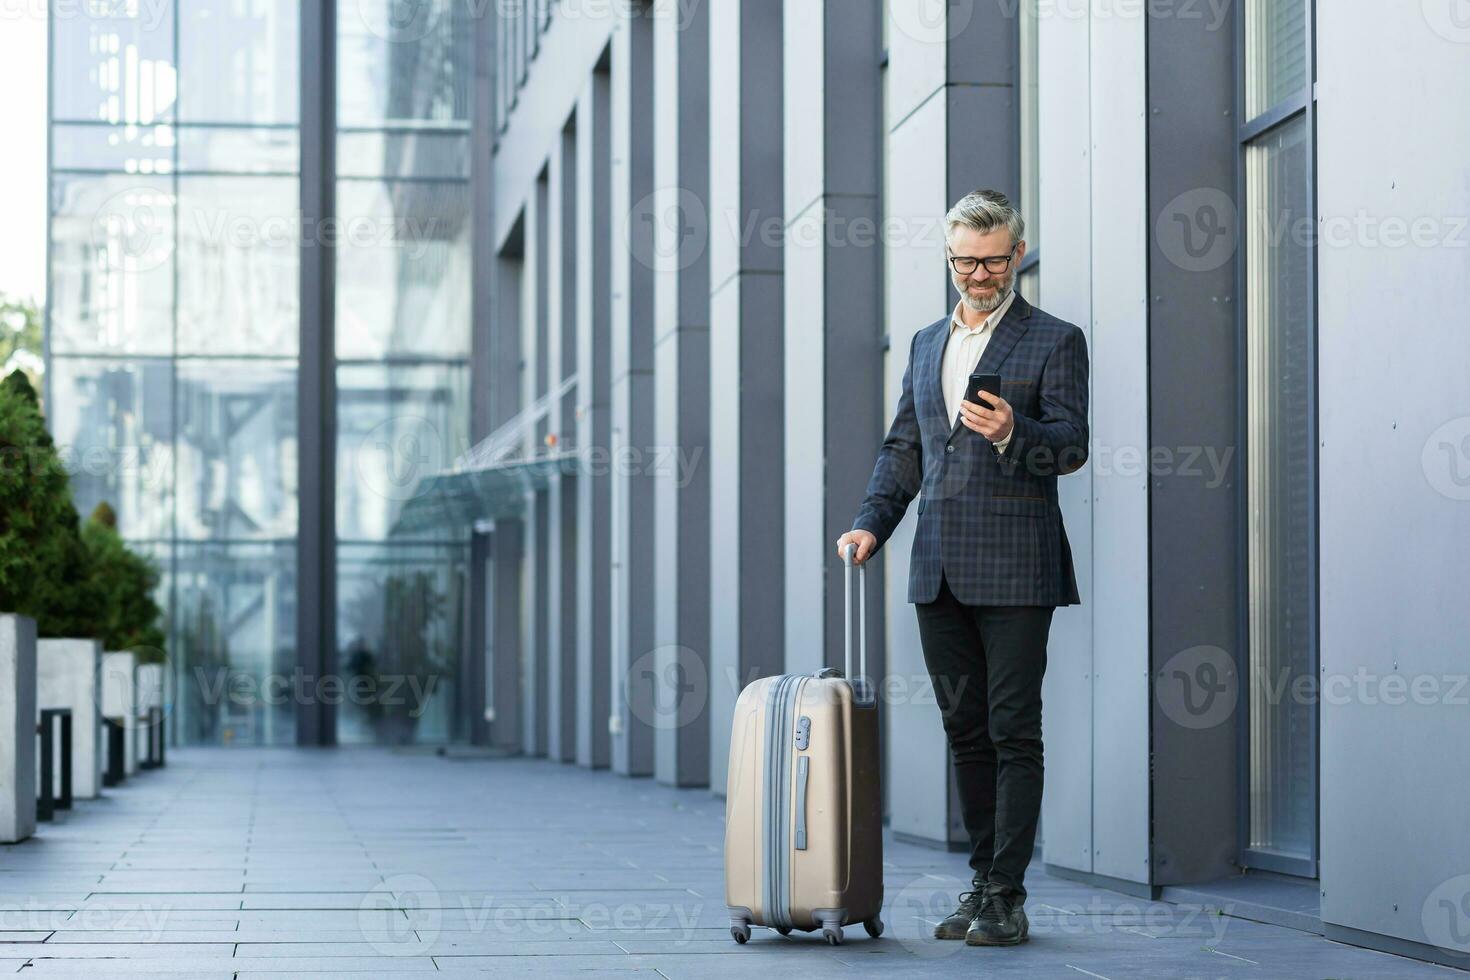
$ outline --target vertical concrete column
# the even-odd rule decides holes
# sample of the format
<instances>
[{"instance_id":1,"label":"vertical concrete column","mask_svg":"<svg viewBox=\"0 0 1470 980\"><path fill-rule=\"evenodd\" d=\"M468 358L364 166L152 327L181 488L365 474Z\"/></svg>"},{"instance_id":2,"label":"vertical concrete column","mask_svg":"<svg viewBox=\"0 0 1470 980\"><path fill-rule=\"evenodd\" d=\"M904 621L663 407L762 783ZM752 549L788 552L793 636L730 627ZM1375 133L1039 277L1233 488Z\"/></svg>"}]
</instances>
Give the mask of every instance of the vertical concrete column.
<instances>
[{"instance_id":1,"label":"vertical concrete column","mask_svg":"<svg viewBox=\"0 0 1470 980\"><path fill-rule=\"evenodd\" d=\"M576 722L575 712L577 629L577 550L578 546L577 475L569 473L552 477L548 491L547 663L547 753L551 758L566 762L575 760ZM577 372L576 315L576 135L574 122L568 123L550 160L547 235L547 359L550 384L554 387ZM573 389L551 405L548 430L554 441L548 450L559 453L575 445L577 389Z\"/></svg>"},{"instance_id":2,"label":"vertical concrete column","mask_svg":"<svg viewBox=\"0 0 1470 980\"><path fill-rule=\"evenodd\" d=\"M101 750L100 693L99 689L100 647L96 641L79 639L43 639L37 641L37 708L69 708L72 713L73 740L72 781L73 797L79 799L94 799L99 793L102 754Z\"/></svg>"},{"instance_id":3,"label":"vertical concrete column","mask_svg":"<svg viewBox=\"0 0 1470 980\"><path fill-rule=\"evenodd\" d=\"M758 677L780 672L784 665L784 476L783 111L782 4L777 0L724 0L710 5L710 66L710 479L711 787L723 794L728 766L729 726L740 687Z\"/></svg>"},{"instance_id":4,"label":"vertical concrete column","mask_svg":"<svg viewBox=\"0 0 1470 980\"><path fill-rule=\"evenodd\" d=\"M951 203L972 189L988 186L1019 199L1019 25L1014 5L948 5L942 16L928 17L914 5L894 5L887 28L889 59L887 128L889 149L886 183L888 262L886 313L889 337L884 424L891 420L914 333L950 312L957 301L945 260L942 218ZM932 696L891 698L887 706L887 758L903 762L887 768L891 827L900 838L946 846L965 845L946 737ZM910 692L929 689L913 608L906 601L913 519L906 517L884 548L887 626L887 670Z\"/></svg>"},{"instance_id":5,"label":"vertical concrete column","mask_svg":"<svg viewBox=\"0 0 1470 980\"><path fill-rule=\"evenodd\" d=\"M507 749L530 750L524 740L521 719L523 704L522 676L523 622L522 595L524 523L517 518L496 518L488 540L486 620L488 627L490 745ZM518 412L521 395L521 318L525 216L515 223L495 259L495 312L490 329L491 373L491 408L489 426L490 432Z\"/></svg>"},{"instance_id":6,"label":"vertical concrete column","mask_svg":"<svg viewBox=\"0 0 1470 980\"><path fill-rule=\"evenodd\" d=\"M0 844L16 843L29 837L35 832L37 791L36 757L37 679L36 624L28 617L6 614L0 616Z\"/></svg>"},{"instance_id":7,"label":"vertical concrete column","mask_svg":"<svg viewBox=\"0 0 1470 980\"><path fill-rule=\"evenodd\" d=\"M709 129L709 31L708 4L682 5L673 0L659 0L654 25L654 74L660 81L654 92L655 190L646 212L654 233L652 256L655 273L655 436L659 457L655 469L655 655L653 659L656 779L672 786L704 786L709 781L709 412L710 408L708 219Z\"/></svg>"},{"instance_id":8,"label":"vertical concrete column","mask_svg":"<svg viewBox=\"0 0 1470 980\"><path fill-rule=\"evenodd\" d=\"M612 247L610 268L613 289L608 357L611 361L612 585L612 765L620 774L641 776L653 774L652 681L654 648L654 424L652 227L647 219L647 203L653 191L653 10L649 2L626 4L627 16L615 26L611 41Z\"/></svg>"},{"instance_id":9,"label":"vertical concrete column","mask_svg":"<svg viewBox=\"0 0 1470 980\"><path fill-rule=\"evenodd\" d=\"M785 7L785 345L786 670L807 672L843 664L843 576L831 542L852 526L883 436L883 361L881 203L882 153L881 10L877 5L857 8L840 0L820 0ZM870 639L881 637L881 581L870 575ZM881 676L880 650L869 649L869 674Z\"/></svg>"},{"instance_id":10,"label":"vertical concrete column","mask_svg":"<svg viewBox=\"0 0 1470 980\"><path fill-rule=\"evenodd\" d=\"M593 72L577 106L576 183L576 356L578 369L577 444L584 460L576 483L578 526L586 531L577 537L576 762L591 769L609 766L611 755L609 731L611 677L610 586L611 478L609 474L610 414L610 361L608 349L611 301L608 271L612 242L610 215L611 197L610 80L605 57Z\"/></svg>"},{"instance_id":11,"label":"vertical concrete column","mask_svg":"<svg viewBox=\"0 0 1470 980\"><path fill-rule=\"evenodd\" d=\"M546 490L533 490L526 493L522 609L522 680L524 687L522 726L522 748L529 755L545 755L547 746L548 650L547 646L549 558L549 499ZM547 333L548 293L546 271L548 264L547 238L548 178L543 169L526 203L525 240L522 295L529 300L523 304L521 320L523 363L520 409L529 406L545 393L547 384ZM523 451L528 458L542 452L547 425L545 419L527 429Z\"/></svg>"}]
</instances>

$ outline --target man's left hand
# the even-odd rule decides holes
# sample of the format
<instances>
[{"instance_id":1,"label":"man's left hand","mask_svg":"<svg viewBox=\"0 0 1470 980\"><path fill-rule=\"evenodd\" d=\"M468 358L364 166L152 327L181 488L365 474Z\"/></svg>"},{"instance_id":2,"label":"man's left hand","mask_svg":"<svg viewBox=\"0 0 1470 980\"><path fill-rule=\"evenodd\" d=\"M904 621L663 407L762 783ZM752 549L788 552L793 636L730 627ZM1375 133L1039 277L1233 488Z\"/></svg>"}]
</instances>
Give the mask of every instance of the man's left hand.
<instances>
[{"instance_id":1,"label":"man's left hand","mask_svg":"<svg viewBox=\"0 0 1470 980\"><path fill-rule=\"evenodd\" d=\"M999 395L991 392L981 392L978 396L991 403L995 408L989 409L968 400L960 402L961 423L967 428L983 436L993 443L1003 440L1011 433L1014 423L1013 412L1010 405Z\"/></svg>"}]
</instances>

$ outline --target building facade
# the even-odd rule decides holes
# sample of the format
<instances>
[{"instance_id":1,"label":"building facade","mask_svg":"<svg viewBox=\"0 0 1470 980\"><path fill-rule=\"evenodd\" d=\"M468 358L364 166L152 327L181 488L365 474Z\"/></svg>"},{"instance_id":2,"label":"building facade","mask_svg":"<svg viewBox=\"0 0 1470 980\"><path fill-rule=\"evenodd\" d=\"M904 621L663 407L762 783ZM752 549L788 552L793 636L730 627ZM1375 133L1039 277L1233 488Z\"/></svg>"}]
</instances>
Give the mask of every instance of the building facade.
<instances>
[{"instance_id":1,"label":"building facade","mask_svg":"<svg viewBox=\"0 0 1470 980\"><path fill-rule=\"evenodd\" d=\"M433 646L425 672L453 680L433 723L413 732L723 792L732 704L751 678L843 664L843 578L831 544L850 524L898 394L910 337L954 307L939 219L969 189L993 186L1017 201L1029 224L1021 293L1086 332L1092 360L1092 457L1060 486L1083 602L1055 615L1044 696L1048 767L1040 857L1051 869L1140 895L1208 895L1246 869L1267 894L1256 914L1360 944L1462 965L1470 950L1470 837L1464 831L1463 611L1453 574L1469 537L1470 409L1464 398L1469 133L1454 102L1417 97L1470 84L1470 33L1447 0L1388 15L1367 0L1157 4L643 0L395 5L307 0L247 48L279 62L294 96L222 99L190 119L187 14L175 14L174 75L145 84L159 105L133 120L127 93L53 90L53 301L48 402L61 441L172 447L173 468L156 493L104 480L83 493L120 499L128 536L168 554L175 641L187 666L211 588L253 638L228 648L231 665L333 674L360 652ZM316 221L357 214L434 230L374 247L251 247L249 301L232 310L220 288L189 295L190 275L231 275L227 250L192 272L182 244L154 270L105 271L112 253L66 222L100 213L78 195L112 195L120 166L98 149L77 175L62 152L71 136L138 133L169 124L169 169L122 181L178 224L193 181ZM870 570L870 674L883 678L886 814L895 835L950 848L964 838L946 746L905 592L912 521L904 522ZM272 721L275 739L364 738L374 721L313 701ZM428 472L472 487L407 537L394 528ZM203 418L247 430L236 459L190 461ZM193 123L247 142L195 175L186 137ZM350 621L360 581L368 610L399 609L373 634ZM220 387L246 388L254 411L209 405ZM262 295L284 310L260 338Z\"/></svg>"}]
</instances>

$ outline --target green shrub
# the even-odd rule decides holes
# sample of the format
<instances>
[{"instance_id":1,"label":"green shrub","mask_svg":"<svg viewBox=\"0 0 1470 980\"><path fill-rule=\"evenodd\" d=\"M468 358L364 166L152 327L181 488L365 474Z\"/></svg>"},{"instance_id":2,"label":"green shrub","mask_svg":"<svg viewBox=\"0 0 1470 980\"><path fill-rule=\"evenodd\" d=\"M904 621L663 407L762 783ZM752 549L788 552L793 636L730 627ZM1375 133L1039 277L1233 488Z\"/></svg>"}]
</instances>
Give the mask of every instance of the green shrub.
<instances>
[{"instance_id":1,"label":"green shrub","mask_svg":"<svg viewBox=\"0 0 1470 980\"><path fill-rule=\"evenodd\" d=\"M106 650L135 650L140 663L162 662L165 637L158 625L161 611L153 597L159 576L156 568L149 559L132 551L117 532L115 512L106 501L99 503L82 529L82 539L86 547L93 576L102 594L103 619L101 637Z\"/></svg>"},{"instance_id":2,"label":"green shrub","mask_svg":"<svg viewBox=\"0 0 1470 980\"><path fill-rule=\"evenodd\" d=\"M102 632L103 593L93 574L70 493L69 479L44 424L37 395L26 376L17 369L0 382L0 609L35 617L40 637L98 637Z\"/></svg>"}]
</instances>

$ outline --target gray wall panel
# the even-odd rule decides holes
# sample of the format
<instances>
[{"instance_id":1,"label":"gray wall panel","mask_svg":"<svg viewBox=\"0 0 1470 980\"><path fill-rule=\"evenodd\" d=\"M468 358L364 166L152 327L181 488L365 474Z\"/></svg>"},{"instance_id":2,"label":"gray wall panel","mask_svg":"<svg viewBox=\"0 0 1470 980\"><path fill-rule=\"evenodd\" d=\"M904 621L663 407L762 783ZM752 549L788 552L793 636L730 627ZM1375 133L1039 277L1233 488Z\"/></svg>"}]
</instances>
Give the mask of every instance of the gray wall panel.
<instances>
[{"instance_id":1,"label":"gray wall panel","mask_svg":"<svg viewBox=\"0 0 1470 980\"><path fill-rule=\"evenodd\" d=\"M1193 229L1203 226L1208 191L1233 197L1237 140L1234 112L1234 36L1205 18L1152 18L1148 23L1150 295L1149 356L1150 446L1166 461L1152 477L1150 525L1153 704L1153 883L1164 884L1211 880L1237 871L1238 712L1210 725L1184 724L1158 706L1183 704L1179 667L1190 659L1172 660L1180 652L1208 644L1236 657L1239 528L1236 516L1236 303L1232 302L1236 264L1232 257L1208 269L1189 261L1181 220ZM1222 478L1195 456L1206 448L1231 466Z\"/></svg>"},{"instance_id":2,"label":"gray wall panel","mask_svg":"<svg viewBox=\"0 0 1470 980\"><path fill-rule=\"evenodd\" d=\"M1425 5L1426 16L1387 17L1365 0L1318 3L1318 205L1320 210L1318 359L1320 586L1320 657L1325 687L1321 707L1320 777L1322 921L1438 946L1463 967L1469 942L1470 835L1465 831L1470 792L1464 748L1470 741L1465 683L1470 607L1465 601L1465 555L1470 552L1470 399L1467 395L1470 216L1470 139L1462 99L1429 98L1425 93L1461 93L1470 88L1470 32L1451 18L1448 5ZM1365 283L1384 306L1380 315L1365 315L1363 299ZM1372 120L1373 139L1363 140L1364 120Z\"/></svg>"},{"instance_id":3,"label":"gray wall panel","mask_svg":"<svg viewBox=\"0 0 1470 980\"><path fill-rule=\"evenodd\" d=\"M654 198L649 209L655 236L652 253L655 275L655 443L665 460L655 475L655 681L655 776L669 785L702 786L709 782L709 384L708 173L709 161L708 4L698 4L688 11L687 23L668 16L654 21L655 75L660 81L654 92Z\"/></svg>"}]
</instances>

